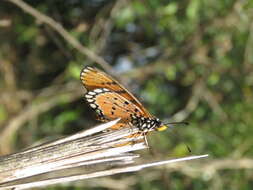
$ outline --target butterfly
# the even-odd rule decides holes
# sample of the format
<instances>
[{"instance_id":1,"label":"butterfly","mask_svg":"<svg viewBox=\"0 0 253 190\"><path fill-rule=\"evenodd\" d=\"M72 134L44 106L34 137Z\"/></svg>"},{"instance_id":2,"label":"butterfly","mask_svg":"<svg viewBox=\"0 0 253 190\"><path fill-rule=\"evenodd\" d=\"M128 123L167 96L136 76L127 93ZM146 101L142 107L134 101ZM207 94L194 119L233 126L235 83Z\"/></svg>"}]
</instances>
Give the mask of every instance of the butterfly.
<instances>
[{"instance_id":1,"label":"butterfly","mask_svg":"<svg viewBox=\"0 0 253 190\"><path fill-rule=\"evenodd\" d=\"M162 131L166 129L167 125L163 124L158 118L150 114L138 100L124 87L120 83L110 76L96 68L86 66L81 72L80 78L84 86L87 90L85 98L89 105L97 114L99 120L105 122L113 120L118 118L122 118L119 124L111 128L116 129L125 126L123 125L127 123L138 128L141 133L145 134L153 130Z\"/></svg>"}]
</instances>

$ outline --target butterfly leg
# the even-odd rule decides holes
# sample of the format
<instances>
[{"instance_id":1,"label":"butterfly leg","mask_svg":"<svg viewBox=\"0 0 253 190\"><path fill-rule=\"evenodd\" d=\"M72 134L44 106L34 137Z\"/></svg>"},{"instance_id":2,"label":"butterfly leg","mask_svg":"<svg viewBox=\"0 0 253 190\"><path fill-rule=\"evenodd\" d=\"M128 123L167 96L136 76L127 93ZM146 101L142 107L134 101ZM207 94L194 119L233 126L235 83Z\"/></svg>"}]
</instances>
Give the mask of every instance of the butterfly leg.
<instances>
[{"instance_id":1,"label":"butterfly leg","mask_svg":"<svg viewBox=\"0 0 253 190\"><path fill-rule=\"evenodd\" d=\"M124 143L117 144L115 147L127 146L128 145L133 145L137 143L143 142L143 139L139 140L132 140L128 142ZM123 138L137 138L142 135L140 133L136 133L131 135L130 135L126 137Z\"/></svg>"},{"instance_id":2,"label":"butterfly leg","mask_svg":"<svg viewBox=\"0 0 253 190\"><path fill-rule=\"evenodd\" d=\"M133 126L125 123L118 123L113 126L109 128L111 129L109 130L118 130L123 128L128 127L131 129L129 130L133 130ZM134 145L135 143L143 141L143 139L139 140L134 140L124 143L117 144L115 147L117 147L129 145ZM138 132L135 133L130 135L129 135L123 138L126 138L124 139L133 138L137 138L142 135L143 135L142 133Z\"/></svg>"},{"instance_id":3,"label":"butterfly leg","mask_svg":"<svg viewBox=\"0 0 253 190\"><path fill-rule=\"evenodd\" d=\"M144 137L145 143L148 148L149 146L146 134L145 132L142 132L141 136L142 134Z\"/></svg>"}]
</instances>

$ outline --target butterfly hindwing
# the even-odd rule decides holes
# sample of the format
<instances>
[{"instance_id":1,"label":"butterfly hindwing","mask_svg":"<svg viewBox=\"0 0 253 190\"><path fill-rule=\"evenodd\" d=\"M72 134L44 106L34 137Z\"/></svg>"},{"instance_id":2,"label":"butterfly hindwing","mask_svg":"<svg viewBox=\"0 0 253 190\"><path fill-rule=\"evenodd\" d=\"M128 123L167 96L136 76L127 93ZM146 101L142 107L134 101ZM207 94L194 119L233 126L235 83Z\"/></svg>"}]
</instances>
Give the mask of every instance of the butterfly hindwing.
<instances>
[{"instance_id":1,"label":"butterfly hindwing","mask_svg":"<svg viewBox=\"0 0 253 190\"><path fill-rule=\"evenodd\" d=\"M97 88L97 89L89 91L85 94L85 97L91 108L93 108L100 118L100 120L108 121L119 118L124 122L129 122L133 116L141 117L144 113L139 107L132 103L124 97L117 93L110 90L106 88Z\"/></svg>"}]
</instances>

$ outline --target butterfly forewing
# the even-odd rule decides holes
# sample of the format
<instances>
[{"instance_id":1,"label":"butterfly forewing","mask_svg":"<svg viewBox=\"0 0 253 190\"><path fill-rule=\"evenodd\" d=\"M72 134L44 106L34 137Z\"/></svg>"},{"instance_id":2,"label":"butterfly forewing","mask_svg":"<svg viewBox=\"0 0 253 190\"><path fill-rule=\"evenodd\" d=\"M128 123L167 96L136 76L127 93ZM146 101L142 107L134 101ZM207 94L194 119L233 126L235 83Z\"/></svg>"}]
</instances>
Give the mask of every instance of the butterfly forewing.
<instances>
[{"instance_id":1,"label":"butterfly forewing","mask_svg":"<svg viewBox=\"0 0 253 190\"><path fill-rule=\"evenodd\" d=\"M103 72L97 69L90 67L86 67L82 70L80 78L83 84L88 91L90 91L101 88L105 88L111 91L110 96L116 97L123 101L127 100L129 103L129 107L140 110L140 115L141 113L143 117L148 117L152 118L153 117L142 105L131 93L118 82L114 79ZM107 116L106 114L110 115L112 110L109 111L109 107L108 104L102 105L104 104L102 100L104 100L104 97L109 97L109 95L104 95L100 97L99 106L105 107L107 111L106 110L104 115ZM121 109L119 108L117 109L119 110L115 111L115 114L119 112L121 113L117 115L123 115L123 113L126 114L126 118L129 115L125 108L123 104L121 104ZM114 100L111 100L111 105L113 101ZM101 110L103 110L104 111L103 107Z\"/></svg>"}]
</instances>

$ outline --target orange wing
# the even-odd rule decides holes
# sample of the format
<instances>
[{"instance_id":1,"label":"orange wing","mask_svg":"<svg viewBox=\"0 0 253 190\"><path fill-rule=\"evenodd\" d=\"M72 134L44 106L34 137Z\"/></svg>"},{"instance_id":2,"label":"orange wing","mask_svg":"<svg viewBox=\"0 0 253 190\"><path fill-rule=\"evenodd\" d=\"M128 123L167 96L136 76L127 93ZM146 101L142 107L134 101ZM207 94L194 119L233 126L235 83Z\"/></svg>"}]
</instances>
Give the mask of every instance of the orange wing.
<instances>
[{"instance_id":1,"label":"orange wing","mask_svg":"<svg viewBox=\"0 0 253 190\"><path fill-rule=\"evenodd\" d=\"M80 77L83 84L88 91L91 91L100 88L105 88L113 92L117 94L123 98L129 101L137 107L142 112L142 116L152 118L154 118L132 94L117 81L103 72L97 69L90 67L85 67L82 71ZM113 95L116 96L115 94Z\"/></svg>"},{"instance_id":2,"label":"orange wing","mask_svg":"<svg viewBox=\"0 0 253 190\"><path fill-rule=\"evenodd\" d=\"M144 115L144 113L139 107L132 103L124 97L117 93L109 90L110 89L104 88L97 88L97 89L90 91L88 91L85 95L85 97L91 108L93 108L100 118L101 120L106 121L115 120L113 119L121 118L122 123L123 122L130 122L133 117L140 117Z\"/></svg>"}]
</instances>

